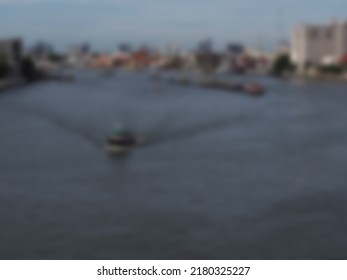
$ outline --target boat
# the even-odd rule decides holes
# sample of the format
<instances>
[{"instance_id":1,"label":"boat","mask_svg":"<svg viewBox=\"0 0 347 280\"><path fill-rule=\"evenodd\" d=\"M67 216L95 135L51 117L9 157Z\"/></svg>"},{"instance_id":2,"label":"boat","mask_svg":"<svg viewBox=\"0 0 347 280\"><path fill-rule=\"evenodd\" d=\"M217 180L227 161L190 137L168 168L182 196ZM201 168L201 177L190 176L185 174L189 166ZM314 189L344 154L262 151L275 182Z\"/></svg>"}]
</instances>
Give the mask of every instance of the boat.
<instances>
[{"instance_id":1,"label":"boat","mask_svg":"<svg viewBox=\"0 0 347 280\"><path fill-rule=\"evenodd\" d=\"M109 138L107 139L106 146L106 150L111 153L114 154L122 154L130 152L134 146L138 145L138 141L137 139L133 133L127 130L120 128L115 128Z\"/></svg>"},{"instance_id":2,"label":"boat","mask_svg":"<svg viewBox=\"0 0 347 280\"><path fill-rule=\"evenodd\" d=\"M244 91L252 95L256 96L260 96L264 94L265 90L260 84L256 83L249 83L244 85Z\"/></svg>"}]
</instances>

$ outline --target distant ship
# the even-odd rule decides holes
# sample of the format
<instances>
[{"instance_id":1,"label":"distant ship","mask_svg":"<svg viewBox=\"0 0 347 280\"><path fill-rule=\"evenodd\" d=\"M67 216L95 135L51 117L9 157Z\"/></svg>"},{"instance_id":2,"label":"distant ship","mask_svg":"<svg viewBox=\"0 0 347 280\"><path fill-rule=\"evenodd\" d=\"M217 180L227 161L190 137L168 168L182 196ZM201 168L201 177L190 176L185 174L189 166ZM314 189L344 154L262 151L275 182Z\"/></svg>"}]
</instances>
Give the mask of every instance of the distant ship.
<instances>
[{"instance_id":1,"label":"distant ship","mask_svg":"<svg viewBox=\"0 0 347 280\"><path fill-rule=\"evenodd\" d=\"M265 90L260 84L256 83L251 83L244 85L243 89L248 93L255 96L260 96L264 94Z\"/></svg>"}]
</instances>

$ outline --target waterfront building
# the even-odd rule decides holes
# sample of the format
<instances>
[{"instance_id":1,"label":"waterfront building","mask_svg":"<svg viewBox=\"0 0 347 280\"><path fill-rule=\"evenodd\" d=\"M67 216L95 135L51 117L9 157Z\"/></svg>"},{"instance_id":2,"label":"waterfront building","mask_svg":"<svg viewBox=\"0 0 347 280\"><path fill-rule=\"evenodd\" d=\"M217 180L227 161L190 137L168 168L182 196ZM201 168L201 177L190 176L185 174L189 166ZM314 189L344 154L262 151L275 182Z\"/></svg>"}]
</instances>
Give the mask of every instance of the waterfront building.
<instances>
[{"instance_id":1,"label":"waterfront building","mask_svg":"<svg viewBox=\"0 0 347 280\"><path fill-rule=\"evenodd\" d=\"M226 47L225 51L222 53L221 60L219 67L217 71L220 72L230 72L234 71L237 66L237 60L243 55L245 51L245 47L242 44L238 43L229 43Z\"/></svg>"},{"instance_id":2,"label":"waterfront building","mask_svg":"<svg viewBox=\"0 0 347 280\"><path fill-rule=\"evenodd\" d=\"M29 55L34 58L37 59L42 58L46 58L54 52L51 44L41 41L39 42L37 42L29 51Z\"/></svg>"},{"instance_id":3,"label":"waterfront building","mask_svg":"<svg viewBox=\"0 0 347 280\"><path fill-rule=\"evenodd\" d=\"M90 45L87 43L83 43L83 44L72 46L67 50L67 60L66 62L70 65L79 68L85 68L90 58Z\"/></svg>"},{"instance_id":4,"label":"waterfront building","mask_svg":"<svg viewBox=\"0 0 347 280\"><path fill-rule=\"evenodd\" d=\"M95 55L89 58L87 62L87 65L93 68L104 69L109 69L114 67L115 63L115 58L113 55L106 53L100 53L102 54Z\"/></svg>"},{"instance_id":5,"label":"waterfront building","mask_svg":"<svg viewBox=\"0 0 347 280\"><path fill-rule=\"evenodd\" d=\"M0 54L3 54L6 58L7 62L11 69L14 75L15 74L19 74L22 54L22 44L20 39L0 39Z\"/></svg>"},{"instance_id":6,"label":"waterfront building","mask_svg":"<svg viewBox=\"0 0 347 280\"><path fill-rule=\"evenodd\" d=\"M146 48L142 48L138 50L133 52L131 55L130 65L128 65L130 69L138 70L139 69L143 69L149 66L151 62L151 55L150 51Z\"/></svg>"},{"instance_id":7,"label":"waterfront building","mask_svg":"<svg viewBox=\"0 0 347 280\"><path fill-rule=\"evenodd\" d=\"M303 24L296 27L293 33L291 51L291 57L294 63L298 64L299 69L303 69L307 64L313 64L317 65L324 64L333 64L338 63L345 54L347 54L347 22L334 20L329 24L323 25Z\"/></svg>"},{"instance_id":8,"label":"waterfront building","mask_svg":"<svg viewBox=\"0 0 347 280\"><path fill-rule=\"evenodd\" d=\"M226 49L226 53L229 55L234 56L238 56L245 52L245 48L242 44L238 43L231 43L227 45Z\"/></svg>"}]
</instances>

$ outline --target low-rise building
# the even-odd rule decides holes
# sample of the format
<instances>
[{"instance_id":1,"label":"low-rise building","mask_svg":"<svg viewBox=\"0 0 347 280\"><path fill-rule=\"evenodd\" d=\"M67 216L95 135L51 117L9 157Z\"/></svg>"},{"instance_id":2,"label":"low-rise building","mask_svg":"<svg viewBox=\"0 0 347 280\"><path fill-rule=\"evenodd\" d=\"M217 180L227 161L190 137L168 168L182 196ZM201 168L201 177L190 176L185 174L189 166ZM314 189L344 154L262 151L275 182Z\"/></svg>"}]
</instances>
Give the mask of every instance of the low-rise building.
<instances>
[{"instance_id":1,"label":"low-rise building","mask_svg":"<svg viewBox=\"0 0 347 280\"><path fill-rule=\"evenodd\" d=\"M83 43L83 44L72 46L68 49L67 54L67 64L79 68L83 68L87 65L91 55L90 54L90 47L88 43Z\"/></svg>"}]
</instances>

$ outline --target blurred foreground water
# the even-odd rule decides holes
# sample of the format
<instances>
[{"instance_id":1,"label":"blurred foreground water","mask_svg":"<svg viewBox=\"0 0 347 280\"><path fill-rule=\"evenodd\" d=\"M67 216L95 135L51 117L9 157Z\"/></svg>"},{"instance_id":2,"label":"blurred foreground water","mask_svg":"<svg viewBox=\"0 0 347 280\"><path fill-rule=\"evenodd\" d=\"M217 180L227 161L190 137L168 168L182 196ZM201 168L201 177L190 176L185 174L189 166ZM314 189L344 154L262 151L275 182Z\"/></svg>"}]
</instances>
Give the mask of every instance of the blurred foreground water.
<instances>
[{"instance_id":1,"label":"blurred foreground water","mask_svg":"<svg viewBox=\"0 0 347 280\"><path fill-rule=\"evenodd\" d=\"M263 98L253 98L239 94L164 84L153 84L146 73L118 73L114 76L103 76L97 73L79 73L74 83L48 82L6 92L0 96L0 259L347 259L347 172L347 86L343 84L284 82L258 78L269 90ZM114 158L105 153L103 143L116 123L121 123L146 140L147 144L134 150L128 157Z\"/></svg>"}]
</instances>

